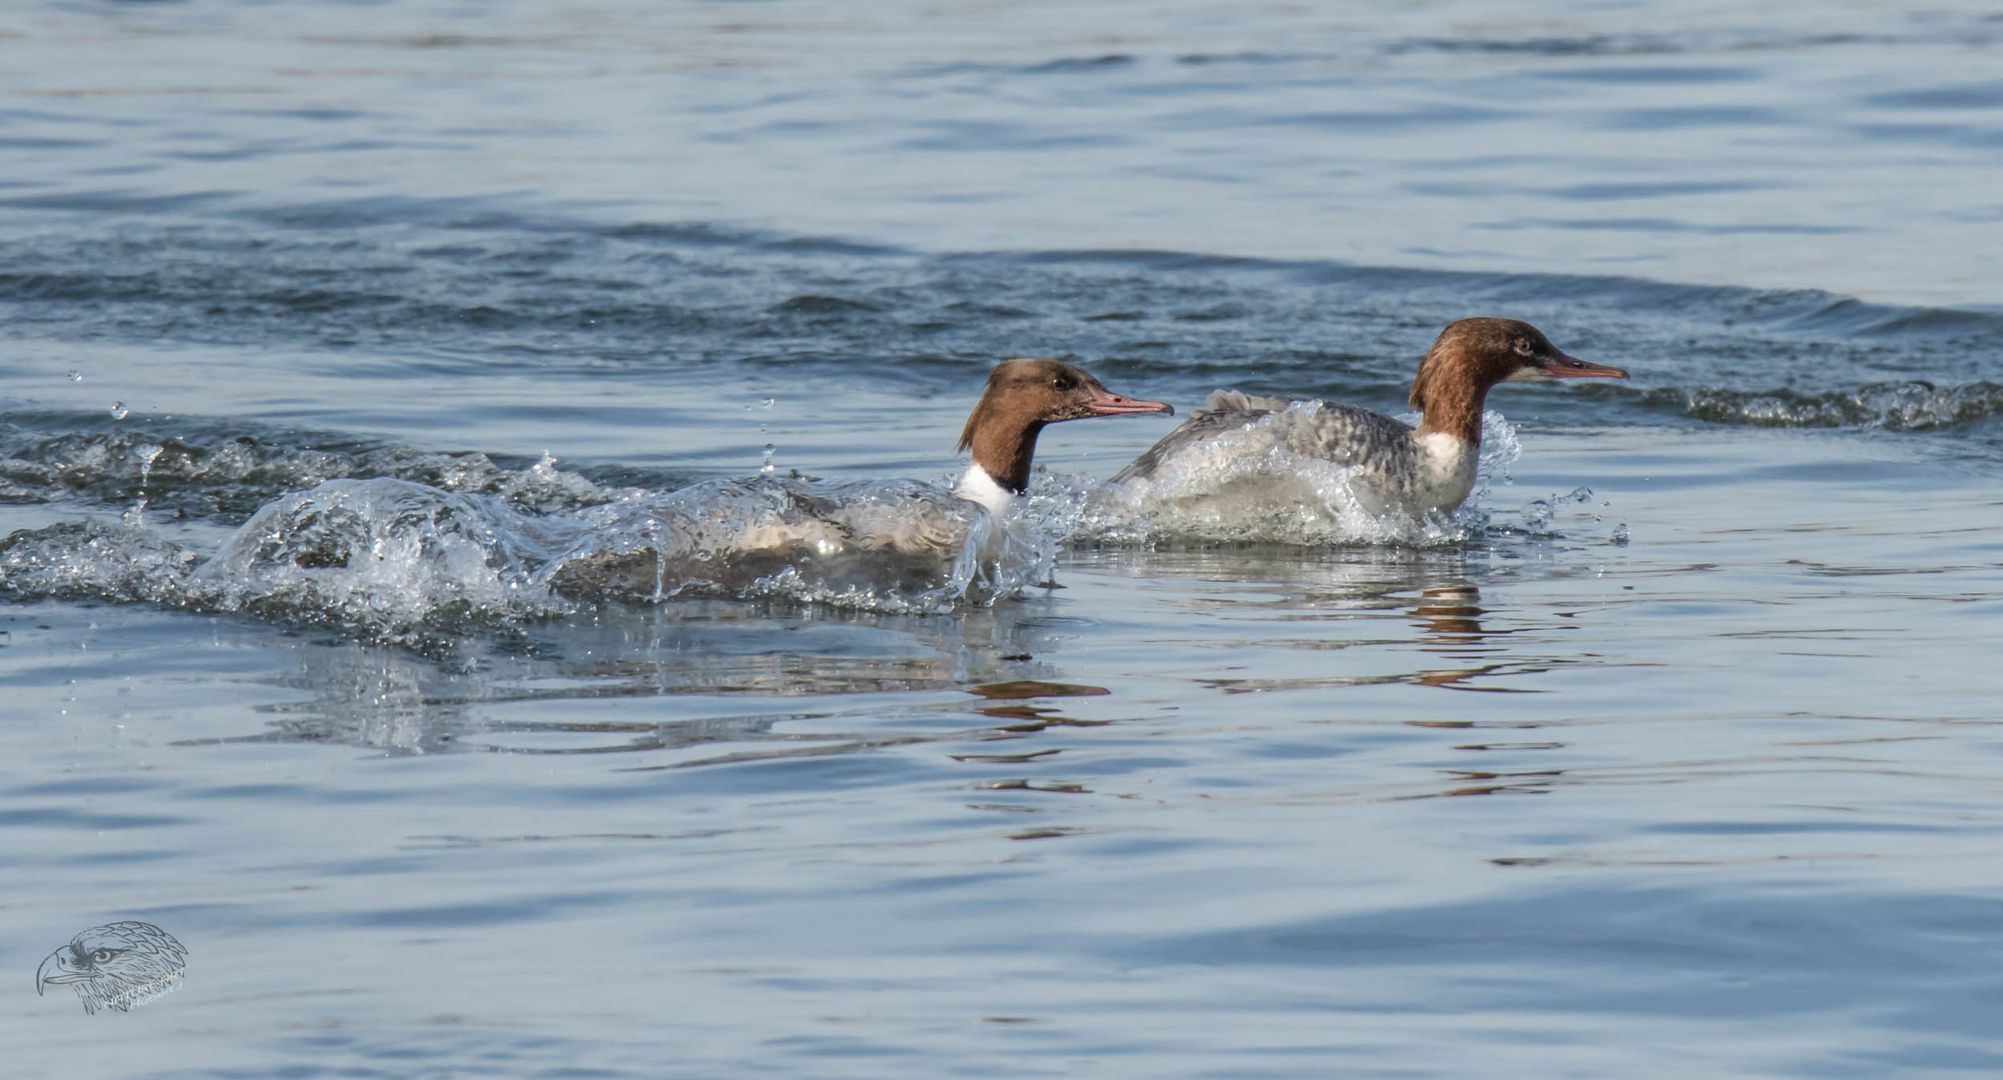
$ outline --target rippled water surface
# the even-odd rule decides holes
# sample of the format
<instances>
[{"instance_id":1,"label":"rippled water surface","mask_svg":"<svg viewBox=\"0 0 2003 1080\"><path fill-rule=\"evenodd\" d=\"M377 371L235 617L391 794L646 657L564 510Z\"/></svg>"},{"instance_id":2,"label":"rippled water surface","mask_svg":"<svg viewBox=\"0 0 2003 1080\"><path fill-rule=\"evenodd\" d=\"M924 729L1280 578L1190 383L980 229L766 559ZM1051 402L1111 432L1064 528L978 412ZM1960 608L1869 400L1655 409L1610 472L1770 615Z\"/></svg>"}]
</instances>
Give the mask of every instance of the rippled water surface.
<instances>
[{"instance_id":1,"label":"rippled water surface","mask_svg":"<svg viewBox=\"0 0 2003 1080\"><path fill-rule=\"evenodd\" d=\"M0 868L0 1034L12 1076L1991 1076L2003 1067L2003 759L1995 653L2003 616L2002 19L1982 7L1418 6L594 3L25 3L0 35ZM952 497L955 437L989 367L1015 354L1067 357L1122 392L1194 407L1215 386L1315 394L1398 413L1417 357L1447 320L1483 312L1531 319L1569 352L1629 368L1630 382L1497 389L1478 496L1447 521L1291 516L1188 536L1123 518L1096 485L1171 426L1152 416L1052 426L1027 505L996 521ZM80 929L130 918L160 924L189 949L186 987L135 1012L87 1015L60 984L33 996L32 969ZM921 520L935 553L889 559L818 532L777 562L727 558L731 538L888 515Z\"/></svg>"}]
</instances>

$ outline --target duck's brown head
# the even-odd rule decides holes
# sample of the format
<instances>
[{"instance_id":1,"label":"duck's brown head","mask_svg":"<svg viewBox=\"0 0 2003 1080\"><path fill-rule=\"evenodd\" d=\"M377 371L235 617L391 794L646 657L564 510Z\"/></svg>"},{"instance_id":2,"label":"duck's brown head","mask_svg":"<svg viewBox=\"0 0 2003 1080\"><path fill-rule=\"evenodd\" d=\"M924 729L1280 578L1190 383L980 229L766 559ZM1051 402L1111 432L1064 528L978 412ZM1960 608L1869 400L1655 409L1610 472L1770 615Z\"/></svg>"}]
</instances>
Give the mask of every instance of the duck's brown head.
<instances>
[{"instance_id":1,"label":"duck's brown head","mask_svg":"<svg viewBox=\"0 0 2003 1080\"><path fill-rule=\"evenodd\" d=\"M1052 359L1025 359L1004 360L991 371L985 391L969 416L959 441L959 450L971 450L974 463L982 467L1001 487L1018 494L1026 489L1037 435L1045 424L1085 418L1143 413L1174 414L1168 404L1125 397L1108 391L1093 375L1073 365Z\"/></svg>"},{"instance_id":2,"label":"duck's brown head","mask_svg":"<svg viewBox=\"0 0 2003 1080\"><path fill-rule=\"evenodd\" d=\"M1479 443L1481 416L1487 390L1502 381L1546 381L1565 378L1627 378L1627 371L1574 358L1556 347L1533 325L1514 319L1481 317L1457 320L1442 331L1422 361L1411 389L1410 404L1422 414L1420 430L1449 432L1472 443Z\"/></svg>"}]
</instances>

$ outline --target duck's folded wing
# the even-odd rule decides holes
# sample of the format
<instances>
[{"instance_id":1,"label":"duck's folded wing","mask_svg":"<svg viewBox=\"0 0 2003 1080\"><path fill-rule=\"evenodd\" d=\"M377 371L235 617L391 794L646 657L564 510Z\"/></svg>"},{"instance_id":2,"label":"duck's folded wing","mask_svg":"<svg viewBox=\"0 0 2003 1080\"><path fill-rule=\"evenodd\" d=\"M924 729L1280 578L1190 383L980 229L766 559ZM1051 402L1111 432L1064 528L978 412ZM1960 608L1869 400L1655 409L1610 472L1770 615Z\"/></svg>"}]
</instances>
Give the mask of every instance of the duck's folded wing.
<instances>
[{"instance_id":1,"label":"duck's folded wing","mask_svg":"<svg viewBox=\"0 0 2003 1080\"><path fill-rule=\"evenodd\" d=\"M1241 429L1256 421L1286 409L1301 399L1284 397L1251 395L1229 390L1217 390L1212 393L1204 406L1194 411L1189 419L1170 432L1113 477L1112 482L1119 483L1150 478L1171 459L1222 433Z\"/></svg>"},{"instance_id":2,"label":"duck's folded wing","mask_svg":"<svg viewBox=\"0 0 2003 1080\"><path fill-rule=\"evenodd\" d=\"M1359 407L1305 398L1249 395L1233 391L1215 391L1205 406L1112 478L1117 483L1153 478L1170 461L1226 433L1241 431L1263 421L1265 446L1282 446L1294 454L1349 465L1371 461L1388 462L1410 452L1412 428L1394 418ZM1243 453L1259 447L1239 448Z\"/></svg>"},{"instance_id":3,"label":"duck's folded wing","mask_svg":"<svg viewBox=\"0 0 2003 1080\"><path fill-rule=\"evenodd\" d=\"M1361 407L1322 401L1319 408L1309 413L1296 414L1300 419L1286 435L1288 447L1296 453L1346 465L1376 462L1388 465L1411 451L1413 428L1396 419Z\"/></svg>"}]
</instances>

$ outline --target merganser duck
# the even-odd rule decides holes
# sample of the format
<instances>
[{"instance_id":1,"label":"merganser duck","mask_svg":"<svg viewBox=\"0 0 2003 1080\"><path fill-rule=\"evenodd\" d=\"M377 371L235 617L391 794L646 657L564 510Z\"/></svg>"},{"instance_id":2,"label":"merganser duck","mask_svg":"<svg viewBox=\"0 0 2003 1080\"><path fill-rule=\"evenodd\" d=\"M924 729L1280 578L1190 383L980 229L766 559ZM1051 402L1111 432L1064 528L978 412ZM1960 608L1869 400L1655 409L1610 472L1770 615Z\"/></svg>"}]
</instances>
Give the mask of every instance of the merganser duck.
<instances>
[{"instance_id":1,"label":"merganser duck","mask_svg":"<svg viewBox=\"0 0 2003 1080\"><path fill-rule=\"evenodd\" d=\"M956 449L971 452L971 464L955 489L960 496L1001 515L1012 499L1027 490L1037 436L1047 424L1092 417L1151 413L1174 414L1173 407L1165 403L1129 398L1109 392L1094 376L1076 366L1056 360L1026 358L1003 361L990 372L985 391L969 415Z\"/></svg>"},{"instance_id":2,"label":"merganser duck","mask_svg":"<svg viewBox=\"0 0 2003 1080\"><path fill-rule=\"evenodd\" d=\"M1048 424L1086 418L1151 413L1174 414L1172 405L1114 394L1082 368L1052 359L1020 358L1002 361L990 372L985 389L964 425L957 449L970 452L970 464L953 493L1001 518L1014 498L1027 491L1037 438ZM956 549L965 525L964 514L926 511L921 497L905 492L894 498L870 497L853 500L816 500L805 515L792 514L742 532L733 546L741 551L809 546L822 555L846 548L920 554Z\"/></svg>"},{"instance_id":3,"label":"merganser duck","mask_svg":"<svg viewBox=\"0 0 2003 1080\"><path fill-rule=\"evenodd\" d=\"M1375 515L1397 510L1418 519L1430 513L1451 513L1469 495L1476 477L1485 395L1498 382L1579 378L1627 378L1625 370L1576 359L1557 348L1537 328L1519 320L1483 317L1458 320L1444 328L1421 362L1410 390L1410 405L1422 415L1416 429L1390 417L1358 407L1303 398L1252 395L1228 390L1214 391L1205 406L1112 478L1117 484L1156 479L1173 466L1198 464L1213 454L1243 455L1260 450L1277 449L1356 468L1348 484L1362 508ZM1237 438L1220 445L1219 438L1257 426L1262 430L1250 446Z\"/></svg>"},{"instance_id":4,"label":"merganser duck","mask_svg":"<svg viewBox=\"0 0 2003 1080\"><path fill-rule=\"evenodd\" d=\"M590 536L553 561L552 589L575 597L665 596L693 585L705 591L738 592L781 572L811 579L832 591L883 591L916 596L939 588L962 563L992 560L1003 529L986 527L969 546L981 507L997 520L1028 485L1037 436L1047 424L1092 417L1174 412L1169 404L1114 395L1090 374L1070 364L1048 359L1012 359L996 365L961 434L959 449L971 450L971 463L953 493L911 481L826 482L784 477L712 480L660 497L609 506L598 512Z\"/></svg>"}]
</instances>

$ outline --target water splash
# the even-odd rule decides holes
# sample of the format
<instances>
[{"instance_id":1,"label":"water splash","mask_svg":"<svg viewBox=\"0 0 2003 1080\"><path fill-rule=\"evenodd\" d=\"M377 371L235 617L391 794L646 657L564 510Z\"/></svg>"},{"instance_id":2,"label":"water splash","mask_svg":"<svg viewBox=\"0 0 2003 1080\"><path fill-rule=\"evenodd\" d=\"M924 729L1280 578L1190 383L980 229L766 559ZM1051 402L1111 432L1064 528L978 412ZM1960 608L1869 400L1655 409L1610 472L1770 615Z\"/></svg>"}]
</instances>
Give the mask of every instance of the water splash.
<instances>
[{"instance_id":1,"label":"water splash","mask_svg":"<svg viewBox=\"0 0 2003 1080\"><path fill-rule=\"evenodd\" d=\"M1593 490L1588 487L1579 487L1564 495L1555 495L1534 500L1525 506L1519 514L1520 525L1517 530L1528 534L1541 536L1550 534L1553 521L1562 506L1589 504L1593 497Z\"/></svg>"},{"instance_id":2,"label":"water splash","mask_svg":"<svg viewBox=\"0 0 2003 1080\"><path fill-rule=\"evenodd\" d=\"M164 444L156 444L143 450L140 456L141 460L138 481L138 496L132 507L126 511L122 521L129 527L137 529L144 527L144 512L148 503L146 489L153 465L165 449Z\"/></svg>"},{"instance_id":3,"label":"water splash","mask_svg":"<svg viewBox=\"0 0 2003 1080\"><path fill-rule=\"evenodd\" d=\"M538 514L501 495L457 492L397 478L337 479L281 496L258 509L209 556L141 528L138 513L118 524L72 523L16 532L0 540L0 595L16 600L87 599L250 615L285 624L339 628L359 638L428 648L453 636L518 626L605 601L657 602L685 597L769 598L883 612L934 613L993 603L1048 579L1062 536L1052 530L1059 518L1027 511L997 518L942 486L909 481L828 481L762 476L743 480L718 480L569 511ZM548 456L534 469L555 469Z\"/></svg>"},{"instance_id":4,"label":"water splash","mask_svg":"<svg viewBox=\"0 0 2003 1080\"><path fill-rule=\"evenodd\" d=\"M109 413L113 420L124 420L129 414L129 410L124 402L120 401L116 401L111 405Z\"/></svg>"},{"instance_id":5,"label":"water splash","mask_svg":"<svg viewBox=\"0 0 2003 1080\"><path fill-rule=\"evenodd\" d=\"M196 554L150 531L98 522L70 522L33 530L21 530L0 539L0 596L25 602L49 599L148 603L171 607L190 607L184 583L199 561Z\"/></svg>"},{"instance_id":6,"label":"water splash","mask_svg":"<svg viewBox=\"0 0 2003 1080\"><path fill-rule=\"evenodd\" d=\"M963 604L986 604L1015 594L1045 577L1061 539L1033 516L1012 513L999 520L940 485L901 480L829 481L762 475L752 479L710 480L672 493L623 501L585 514L586 529L577 544L557 556L545 578L554 593L587 599L661 600L687 596L777 597L874 611L941 612Z\"/></svg>"},{"instance_id":7,"label":"water splash","mask_svg":"<svg viewBox=\"0 0 2003 1080\"><path fill-rule=\"evenodd\" d=\"M227 538L211 558L132 523L79 522L18 531L0 540L0 594L15 600L78 599L141 603L198 611L245 613L285 624L340 627L363 639L423 645L445 632L517 623L561 612L565 607L534 587L531 575L550 547L569 539L560 524L553 525L493 497L458 495L402 480L337 480L273 501Z\"/></svg>"},{"instance_id":8,"label":"water splash","mask_svg":"<svg viewBox=\"0 0 2003 1080\"><path fill-rule=\"evenodd\" d=\"M352 627L372 636L391 637L415 629L449 629L557 615L566 609L535 585L534 576L556 547L571 540L577 524L525 513L499 497L450 493L405 480L335 480L279 499L258 512L232 535L219 553L188 577L189 595L205 606Z\"/></svg>"},{"instance_id":9,"label":"water splash","mask_svg":"<svg viewBox=\"0 0 2003 1080\"><path fill-rule=\"evenodd\" d=\"M775 471L774 458L776 451L776 443L767 440L763 446L763 456L760 469L761 475L770 475ZM776 397L767 396L762 399L761 408L768 413L775 406ZM769 434L769 419L760 419L759 430L761 437Z\"/></svg>"},{"instance_id":10,"label":"water splash","mask_svg":"<svg viewBox=\"0 0 2003 1080\"><path fill-rule=\"evenodd\" d=\"M1562 539L1579 542L1624 546L1630 542L1629 526L1621 521L1607 527L1605 511L1611 508L1611 502L1596 499L1593 489L1581 486L1563 494L1555 493L1532 500L1513 513L1497 511L1487 529L1492 537L1518 537L1541 541Z\"/></svg>"}]
</instances>

